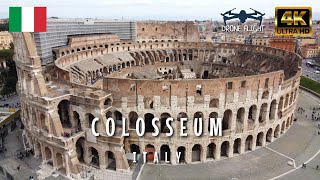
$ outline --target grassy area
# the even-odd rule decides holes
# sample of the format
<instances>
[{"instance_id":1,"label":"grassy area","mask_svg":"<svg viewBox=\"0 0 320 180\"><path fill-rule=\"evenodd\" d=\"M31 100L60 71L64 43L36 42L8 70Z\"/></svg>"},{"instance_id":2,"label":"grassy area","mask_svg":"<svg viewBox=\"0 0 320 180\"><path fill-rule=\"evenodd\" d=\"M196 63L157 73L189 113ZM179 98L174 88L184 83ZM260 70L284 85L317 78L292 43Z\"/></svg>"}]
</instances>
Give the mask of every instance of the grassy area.
<instances>
[{"instance_id":1,"label":"grassy area","mask_svg":"<svg viewBox=\"0 0 320 180\"><path fill-rule=\"evenodd\" d=\"M300 83L300 85L313 91L319 94L320 94L320 83L317 82L311 79L304 76L301 76Z\"/></svg>"}]
</instances>

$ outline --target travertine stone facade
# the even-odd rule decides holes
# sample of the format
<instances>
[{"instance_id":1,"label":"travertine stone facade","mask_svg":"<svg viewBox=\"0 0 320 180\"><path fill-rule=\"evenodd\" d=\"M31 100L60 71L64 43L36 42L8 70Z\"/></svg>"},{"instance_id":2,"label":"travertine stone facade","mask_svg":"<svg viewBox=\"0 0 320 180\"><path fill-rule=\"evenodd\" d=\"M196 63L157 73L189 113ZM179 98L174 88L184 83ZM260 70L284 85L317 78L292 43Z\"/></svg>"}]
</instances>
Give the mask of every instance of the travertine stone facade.
<instances>
[{"instance_id":1,"label":"travertine stone facade","mask_svg":"<svg viewBox=\"0 0 320 180\"><path fill-rule=\"evenodd\" d=\"M141 22L137 22L137 34L136 41L140 43L145 42L172 42L176 41L183 42L198 42L200 41L200 37L197 24L193 22L189 21L139 21Z\"/></svg>"},{"instance_id":2,"label":"travertine stone facade","mask_svg":"<svg viewBox=\"0 0 320 180\"><path fill-rule=\"evenodd\" d=\"M102 41L90 44L88 40L73 47L63 47L54 50L56 57L55 66L44 71L41 67L39 56L36 54L35 45L30 33L17 33L13 35L16 48L15 60L19 77L17 88L21 98L22 121L25 125L26 138L31 148L35 150L36 156L41 157L44 163L52 164L54 168L70 176L78 174L84 165L102 169L114 169L118 171L126 171L130 169L125 153L148 151L147 159L151 160L155 151L160 153L162 161L164 152L169 152L171 164L176 164L175 157L176 150L182 152L180 163L203 162L225 158L229 158L266 145L285 132L293 122L299 84L301 57L293 53L267 47L232 44L225 44L169 42L136 43L119 41L111 43ZM126 117L130 137L121 137L121 124L117 123L117 134L112 137L106 137L105 122L109 116L119 120ZM223 117L223 137L209 137L208 132L208 117ZM144 118L147 132L144 137L138 137L135 131L135 124L138 117ZM199 137L193 136L193 119L203 117L203 135ZM152 128L149 123L154 116L160 118L161 134L157 137L151 137ZM167 128L162 121L168 117L173 117L174 136L170 138L165 135ZM187 127L188 137L180 137L179 120L183 117L188 117ZM95 116L101 119L96 128L101 136L93 137L90 125Z\"/></svg>"}]
</instances>

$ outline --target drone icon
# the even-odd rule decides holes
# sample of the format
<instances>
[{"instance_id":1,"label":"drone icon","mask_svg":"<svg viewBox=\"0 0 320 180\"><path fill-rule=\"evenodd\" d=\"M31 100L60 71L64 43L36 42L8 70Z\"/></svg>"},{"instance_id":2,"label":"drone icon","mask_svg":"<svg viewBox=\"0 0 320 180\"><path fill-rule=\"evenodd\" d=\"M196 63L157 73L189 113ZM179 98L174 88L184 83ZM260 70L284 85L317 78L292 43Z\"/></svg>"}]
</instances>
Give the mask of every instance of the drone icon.
<instances>
[{"instance_id":1,"label":"drone icon","mask_svg":"<svg viewBox=\"0 0 320 180\"><path fill-rule=\"evenodd\" d=\"M223 16L225 27L226 25L226 21L233 19L237 19L238 18L240 20L241 24L245 22L248 18L258 20L260 21L259 26L261 26L263 15L264 17L265 13L262 14L262 13L251 8L249 8L255 12L253 13L249 13L247 14L245 10L241 10L239 14L230 12L236 9L236 8L233 9L228 11L224 13L221 13L222 17ZM228 15L230 16L225 16Z\"/></svg>"}]
</instances>

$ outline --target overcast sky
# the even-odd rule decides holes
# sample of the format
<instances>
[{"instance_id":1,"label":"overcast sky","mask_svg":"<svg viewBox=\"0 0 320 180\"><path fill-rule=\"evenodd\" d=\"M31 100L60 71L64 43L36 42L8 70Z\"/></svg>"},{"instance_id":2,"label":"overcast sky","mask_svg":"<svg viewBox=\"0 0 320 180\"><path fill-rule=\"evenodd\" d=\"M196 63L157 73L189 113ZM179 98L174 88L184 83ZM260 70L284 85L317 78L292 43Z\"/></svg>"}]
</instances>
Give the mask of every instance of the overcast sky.
<instances>
[{"instance_id":1,"label":"overcast sky","mask_svg":"<svg viewBox=\"0 0 320 180\"><path fill-rule=\"evenodd\" d=\"M150 19L161 20L202 20L207 19L222 20L220 13L227 11L234 8L238 8L233 12L238 12L243 9L250 13L250 7L266 14L265 17L274 17L274 8L277 6L311 6L313 9L313 19L320 19L320 0L237 0L158 0L1 0L0 7L0 18L8 18L8 10L10 6L46 6L47 8L48 17L54 16L64 18L98 18L119 19L146 20Z\"/></svg>"}]
</instances>

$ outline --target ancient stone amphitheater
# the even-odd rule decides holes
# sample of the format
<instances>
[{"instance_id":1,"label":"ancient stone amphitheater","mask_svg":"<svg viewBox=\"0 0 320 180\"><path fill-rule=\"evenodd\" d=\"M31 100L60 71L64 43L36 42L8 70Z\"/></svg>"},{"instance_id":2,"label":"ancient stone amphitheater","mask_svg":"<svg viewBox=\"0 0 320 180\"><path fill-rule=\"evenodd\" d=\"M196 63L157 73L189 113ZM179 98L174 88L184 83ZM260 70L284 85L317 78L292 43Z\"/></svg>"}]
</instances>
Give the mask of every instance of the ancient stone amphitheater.
<instances>
[{"instance_id":1,"label":"ancient stone amphitheater","mask_svg":"<svg viewBox=\"0 0 320 180\"><path fill-rule=\"evenodd\" d=\"M42 67L33 38L31 33L15 33L14 37L15 49L15 59L19 80L17 88L21 98L22 120L25 126L24 137L26 148L34 149L36 157L42 158L43 163L48 164L68 176L78 174L82 167L93 167L97 169L112 169L118 171L129 171L132 167L132 159L127 158L131 152L148 152L148 160L152 159L153 152L159 152L162 161L164 152L168 152L171 164L177 164L175 152L181 152L180 164L188 164L198 162L215 161L239 155L262 147L280 137L293 123L301 71L300 67L301 59L298 55L281 50L267 47L238 44L226 44L171 42L144 42L138 43L119 40L116 35L102 35L70 37L68 46L53 49L56 61L53 66ZM130 136L126 137L121 136L122 123L118 120L116 124L116 136L107 137L104 123L109 116L119 120L126 118ZM211 137L208 133L208 117L223 117L223 137ZM199 137L193 136L193 118L204 118L203 125L203 135ZM142 117L145 121L146 133L144 137L138 137L135 130L137 117ZM151 122L152 117L160 117L160 134L157 138L151 136L152 129ZM179 137L180 127L179 122L182 117L188 117L187 127L188 137ZM174 136L168 137L164 134L169 130L163 121L169 117L173 117ZM101 136L92 136L91 123L95 117L101 118L96 127Z\"/></svg>"}]
</instances>

